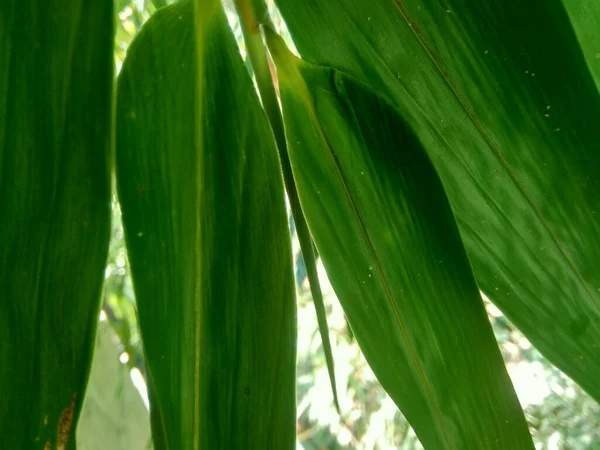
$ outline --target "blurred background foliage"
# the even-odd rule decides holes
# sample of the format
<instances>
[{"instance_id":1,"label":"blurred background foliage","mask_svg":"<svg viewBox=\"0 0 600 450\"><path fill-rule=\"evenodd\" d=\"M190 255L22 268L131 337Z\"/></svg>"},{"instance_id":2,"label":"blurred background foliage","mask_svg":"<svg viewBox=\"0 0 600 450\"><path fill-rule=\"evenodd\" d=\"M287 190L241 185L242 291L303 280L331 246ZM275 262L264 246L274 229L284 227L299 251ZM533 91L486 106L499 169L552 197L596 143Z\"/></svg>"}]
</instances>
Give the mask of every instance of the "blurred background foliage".
<instances>
[{"instance_id":1,"label":"blurred background foliage","mask_svg":"<svg viewBox=\"0 0 600 450\"><path fill-rule=\"evenodd\" d=\"M366 362L352 335L340 306L321 266L320 271L328 317L342 417L335 410L316 318L297 241L294 235L294 244L298 305L297 413L297 450L345 449L380 450L408 450L423 449L410 426L381 387ZM112 449L151 449L147 394L145 390L143 348L137 324L134 292L129 274L118 201L113 199L112 238L105 275L105 287L95 352L88 390L77 434L78 445L81 450ZM600 450L600 406L563 373L551 365L489 300L483 298L509 373L526 414L537 450ZM172 2L168 0L115 0L118 17L115 38L115 64L119 71L129 45L143 24L158 8ZM239 43L242 56L246 56L240 28L230 0L224 2L232 29ZM273 4L269 1L272 16L281 33L293 49L289 35ZM293 222L290 217L290 230L294 232Z\"/></svg>"}]
</instances>

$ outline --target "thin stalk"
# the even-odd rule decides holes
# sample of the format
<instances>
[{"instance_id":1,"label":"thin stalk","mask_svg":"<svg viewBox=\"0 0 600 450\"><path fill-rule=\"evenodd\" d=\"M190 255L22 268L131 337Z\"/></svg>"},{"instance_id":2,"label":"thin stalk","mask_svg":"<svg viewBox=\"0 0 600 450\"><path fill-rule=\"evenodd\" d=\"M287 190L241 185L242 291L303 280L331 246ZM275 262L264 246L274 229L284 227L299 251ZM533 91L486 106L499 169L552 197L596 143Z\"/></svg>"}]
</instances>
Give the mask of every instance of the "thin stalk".
<instances>
[{"instance_id":1,"label":"thin stalk","mask_svg":"<svg viewBox=\"0 0 600 450\"><path fill-rule=\"evenodd\" d=\"M267 51L260 32L260 27L263 23L273 26L264 0L235 0L235 5L237 10L246 47L256 79L262 103L274 135L279 153L285 186L295 224L301 251L305 264L321 337L336 409L341 416L335 378L334 365L328 327L325 307L318 277L314 245L302 210L293 176L285 137L283 121L267 57Z\"/></svg>"},{"instance_id":2,"label":"thin stalk","mask_svg":"<svg viewBox=\"0 0 600 450\"><path fill-rule=\"evenodd\" d=\"M158 9L162 7L167 6L167 1L165 0L151 0L151 2L155 9Z\"/></svg>"},{"instance_id":3,"label":"thin stalk","mask_svg":"<svg viewBox=\"0 0 600 450\"><path fill-rule=\"evenodd\" d=\"M200 450L200 440L201 424L204 418L200 417L201 411L201 373L202 325L203 320L202 299L202 250L201 246L202 226L203 222L200 214L204 188L202 176L198 176L195 182L196 209L195 216L195 233L194 248L196 265L195 270L194 295L194 367L193 371L194 383L193 399L194 407L192 430L192 440L193 450ZM206 31L210 23L215 17L221 7L220 0L194 0L194 20L197 78L195 105L195 120L196 124L194 137L196 153L196 173L201 175L204 165L204 125L203 121L205 100L205 86L203 80L205 67Z\"/></svg>"}]
</instances>

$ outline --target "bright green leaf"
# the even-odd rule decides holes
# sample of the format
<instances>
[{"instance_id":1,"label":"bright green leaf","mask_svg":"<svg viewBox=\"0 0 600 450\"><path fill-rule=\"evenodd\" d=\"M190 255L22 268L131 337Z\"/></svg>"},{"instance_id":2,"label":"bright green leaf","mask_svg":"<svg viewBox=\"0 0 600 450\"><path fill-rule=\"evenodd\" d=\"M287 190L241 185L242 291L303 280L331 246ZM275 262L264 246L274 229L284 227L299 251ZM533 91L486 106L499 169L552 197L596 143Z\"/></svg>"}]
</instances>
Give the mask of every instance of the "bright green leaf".
<instances>
[{"instance_id":1,"label":"bright green leaf","mask_svg":"<svg viewBox=\"0 0 600 450\"><path fill-rule=\"evenodd\" d=\"M572 24L580 43L581 49L592 74L595 78L596 84L600 91L600 3L596 0L562 0L571 19Z\"/></svg>"},{"instance_id":2,"label":"bright green leaf","mask_svg":"<svg viewBox=\"0 0 600 450\"><path fill-rule=\"evenodd\" d=\"M600 142L598 136L600 120L600 98L564 7L559 0L506 0L500 1L450 0L442 4L436 0L277 0L300 53L311 61L332 66L351 73L394 102L419 137L439 173L451 203L480 287L551 361L564 371L598 400L600 396L600 238ZM598 14L598 8L590 8L587 12ZM600 17L594 17L591 23L598 24Z\"/></svg>"},{"instance_id":3,"label":"bright green leaf","mask_svg":"<svg viewBox=\"0 0 600 450\"><path fill-rule=\"evenodd\" d=\"M293 273L282 182L273 138L222 10L208 10L212 16L200 18L204 25L198 32L202 46L197 59L192 3L187 0L160 9L144 27L129 50L118 84L117 129L117 183L148 371L154 444L157 449L293 449L295 440L295 355L296 333ZM197 78L197 64L203 69Z\"/></svg>"},{"instance_id":4,"label":"bright green leaf","mask_svg":"<svg viewBox=\"0 0 600 450\"><path fill-rule=\"evenodd\" d=\"M290 157L302 207L331 281L367 360L383 386L403 411L426 448L450 450L529 449L533 447L521 409L507 374L475 282L444 190L422 146L395 110L365 87L344 74L333 69L309 65L291 56L280 41L270 35L270 44L277 67Z\"/></svg>"},{"instance_id":5,"label":"bright green leaf","mask_svg":"<svg viewBox=\"0 0 600 450\"><path fill-rule=\"evenodd\" d=\"M0 4L0 402L0 447L8 449L75 449L74 432L81 408L93 350L109 236L110 206L109 162L111 135L111 107L113 68L113 19L112 2L66 1L51 0L35 1L2 0Z\"/></svg>"},{"instance_id":6,"label":"bright green leaf","mask_svg":"<svg viewBox=\"0 0 600 450\"><path fill-rule=\"evenodd\" d=\"M157 9L163 7L167 5L167 0L151 0L152 5Z\"/></svg>"}]
</instances>

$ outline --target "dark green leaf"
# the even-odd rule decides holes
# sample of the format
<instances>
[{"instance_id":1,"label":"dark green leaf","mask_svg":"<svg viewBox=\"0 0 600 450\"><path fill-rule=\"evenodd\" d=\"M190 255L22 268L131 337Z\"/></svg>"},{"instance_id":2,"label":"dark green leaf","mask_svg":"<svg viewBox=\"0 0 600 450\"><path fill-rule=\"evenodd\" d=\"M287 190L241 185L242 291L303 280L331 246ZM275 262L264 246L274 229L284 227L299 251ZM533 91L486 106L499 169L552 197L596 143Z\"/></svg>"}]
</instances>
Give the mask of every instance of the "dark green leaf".
<instances>
[{"instance_id":1,"label":"dark green leaf","mask_svg":"<svg viewBox=\"0 0 600 450\"><path fill-rule=\"evenodd\" d=\"M112 45L113 19L112 2L2 0L0 4L0 391L0 447L8 449L74 449L76 444L73 435L81 408L93 350L103 275L109 240L110 201L109 168L113 63Z\"/></svg>"},{"instance_id":2,"label":"dark green leaf","mask_svg":"<svg viewBox=\"0 0 600 450\"><path fill-rule=\"evenodd\" d=\"M295 303L290 241L286 220L283 188L274 141L222 10L207 5L197 30L200 47L196 53L192 2L180 2L160 9L148 22L130 48L118 85L117 138L117 182L148 370L154 443L157 449L293 449L295 440Z\"/></svg>"},{"instance_id":3,"label":"dark green leaf","mask_svg":"<svg viewBox=\"0 0 600 450\"><path fill-rule=\"evenodd\" d=\"M441 177L457 219L479 286L505 313L543 354L600 400L600 270L600 144L597 136L600 122L600 98L561 0L514 0L492 1L468 0L368 0L277 0L298 48L306 58L350 72L393 101L423 143ZM588 13L598 14L598 8L589 8ZM591 23L598 24L600 17L592 17Z\"/></svg>"},{"instance_id":4,"label":"dark green leaf","mask_svg":"<svg viewBox=\"0 0 600 450\"><path fill-rule=\"evenodd\" d=\"M403 411L426 448L447 450L484 449L533 449L532 444L520 406L508 377L442 186L422 146L395 110L369 90L341 72L301 62L289 54L279 39L268 35L277 67L290 157L302 207L333 286L368 362L383 386Z\"/></svg>"}]
</instances>

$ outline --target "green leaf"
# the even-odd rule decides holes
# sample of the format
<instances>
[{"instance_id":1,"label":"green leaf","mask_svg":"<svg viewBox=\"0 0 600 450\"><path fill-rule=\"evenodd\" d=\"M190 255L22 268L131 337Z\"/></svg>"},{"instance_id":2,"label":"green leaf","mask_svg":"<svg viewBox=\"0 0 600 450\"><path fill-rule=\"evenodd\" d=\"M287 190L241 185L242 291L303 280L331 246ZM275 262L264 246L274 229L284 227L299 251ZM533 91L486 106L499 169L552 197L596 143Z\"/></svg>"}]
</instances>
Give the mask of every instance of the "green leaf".
<instances>
[{"instance_id":1,"label":"green leaf","mask_svg":"<svg viewBox=\"0 0 600 450\"><path fill-rule=\"evenodd\" d=\"M422 146L395 110L364 86L339 71L301 62L288 53L281 41L269 34L269 45L276 63L291 162L303 210L333 286L348 318L361 349L380 382L404 413L426 448L454 450L473 449L532 449L533 445L518 401L508 377L442 186Z\"/></svg>"},{"instance_id":2,"label":"green leaf","mask_svg":"<svg viewBox=\"0 0 600 450\"><path fill-rule=\"evenodd\" d=\"M245 44L256 80L263 107L267 115L276 143L279 154L285 188L296 227L297 236L305 265L321 338L336 410L340 413L339 403L336 384L333 354L329 336L329 331L325 306L318 276L316 260L317 256L314 251L314 244L303 213L301 207L291 169L280 108L267 57L267 50L263 41L255 14L261 17L268 16L264 0L257 0L251 5L249 0L236 0L235 5L240 21Z\"/></svg>"},{"instance_id":3,"label":"green leaf","mask_svg":"<svg viewBox=\"0 0 600 450\"><path fill-rule=\"evenodd\" d=\"M155 9L158 9L167 5L167 0L151 0L151 2Z\"/></svg>"},{"instance_id":4,"label":"green leaf","mask_svg":"<svg viewBox=\"0 0 600 450\"><path fill-rule=\"evenodd\" d=\"M112 2L66 1L31 1L3 0L0 4L0 335L0 441L3 449L75 449L74 432L81 408L93 350L105 261L109 242L110 203L109 162L111 135L111 108L113 65L112 41L113 19Z\"/></svg>"},{"instance_id":5,"label":"green leaf","mask_svg":"<svg viewBox=\"0 0 600 450\"><path fill-rule=\"evenodd\" d=\"M600 28L598 24L600 20L600 3L595 0L563 0L564 5L568 13L577 36L584 56L591 72L595 79L596 85L600 91Z\"/></svg>"},{"instance_id":6,"label":"green leaf","mask_svg":"<svg viewBox=\"0 0 600 450\"><path fill-rule=\"evenodd\" d=\"M300 53L311 61L342 69L367 82L373 89L392 100L419 137L439 173L453 209L479 286L549 359L600 401L600 270L600 195L600 143L597 136L600 119L600 98L566 12L559 0L508 0L493 2L450 0L442 4L436 0L314 0L277 0ZM590 19L597 24L600 17Z\"/></svg>"},{"instance_id":7,"label":"green leaf","mask_svg":"<svg viewBox=\"0 0 600 450\"><path fill-rule=\"evenodd\" d=\"M272 135L222 10L208 8L198 32L202 47L196 52L192 2L186 0L160 9L146 24L130 48L118 82L117 128L117 183L148 371L153 436L156 449L293 449L295 440L295 353L296 339L295 302L290 240L287 225L282 180Z\"/></svg>"}]
</instances>

